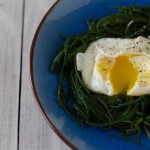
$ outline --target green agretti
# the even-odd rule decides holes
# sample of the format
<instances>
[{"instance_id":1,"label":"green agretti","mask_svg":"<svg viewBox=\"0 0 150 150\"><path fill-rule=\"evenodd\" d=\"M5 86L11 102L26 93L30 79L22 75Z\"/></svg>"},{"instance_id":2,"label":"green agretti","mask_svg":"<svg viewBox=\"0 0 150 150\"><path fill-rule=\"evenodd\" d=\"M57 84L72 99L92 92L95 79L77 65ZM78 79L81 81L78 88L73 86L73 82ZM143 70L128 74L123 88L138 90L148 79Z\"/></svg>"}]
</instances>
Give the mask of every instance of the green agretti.
<instances>
[{"instance_id":1,"label":"green agretti","mask_svg":"<svg viewBox=\"0 0 150 150\"><path fill-rule=\"evenodd\" d=\"M89 30L85 33L77 36L71 36L66 39L63 47L55 58L51 67L51 71L60 74L58 86L58 100L60 104L66 111L69 115L74 117L80 125L90 125L100 127L104 129L118 129L124 133L128 135L135 132L135 137L138 137L141 132L145 131L149 139L150 137L150 95L145 95L137 97L123 95L113 96L108 96L100 94L95 93L89 90L85 85L82 79L80 72L77 71L76 60L76 54L79 52L84 52L87 48L92 42L101 38L107 37L134 38L138 36L142 36L146 37L150 35L150 6L144 6L142 7L134 6L119 8L118 13L105 17L101 19L90 19L87 21Z\"/></svg>"}]
</instances>

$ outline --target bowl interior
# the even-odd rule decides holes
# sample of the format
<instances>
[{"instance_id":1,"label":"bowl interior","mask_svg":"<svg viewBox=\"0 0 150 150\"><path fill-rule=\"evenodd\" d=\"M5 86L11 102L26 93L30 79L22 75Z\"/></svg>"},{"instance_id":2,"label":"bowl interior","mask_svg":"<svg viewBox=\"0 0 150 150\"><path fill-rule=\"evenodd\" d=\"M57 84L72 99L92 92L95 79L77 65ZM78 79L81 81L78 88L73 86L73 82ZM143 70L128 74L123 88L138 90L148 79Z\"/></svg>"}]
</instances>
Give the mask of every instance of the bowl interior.
<instances>
[{"instance_id":1,"label":"bowl interior","mask_svg":"<svg viewBox=\"0 0 150 150\"><path fill-rule=\"evenodd\" d=\"M46 17L42 23L40 29L34 39L35 41L33 45L33 56L31 61L33 77L33 82L39 101L48 117L56 128L71 144L75 145L76 148L84 150L117 150L115 149L124 150L131 150L135 149L138 150L150 147L150 143L147 138L143 133L140 137L143 147L127 141L112 137L112 136L121 136L119 132L114 130L105 131L95 127L80 128L74 120L73 122L59 105L57 101L57 91L58 75L50 73L50 67L52 62L58 51L58 49L62 47L64 41L60 37L61 34L65 37L72 35L79 34L85 32L87 29L86 19L91 18L99 18L115 13L118 9L111 6L115 6L140 5L145 5L149 4L149 0L138 1L136 0L124 0L120 1L116 0L71 0L61 0L52 11L48 13Z\"/></svg>"}]
</instances>

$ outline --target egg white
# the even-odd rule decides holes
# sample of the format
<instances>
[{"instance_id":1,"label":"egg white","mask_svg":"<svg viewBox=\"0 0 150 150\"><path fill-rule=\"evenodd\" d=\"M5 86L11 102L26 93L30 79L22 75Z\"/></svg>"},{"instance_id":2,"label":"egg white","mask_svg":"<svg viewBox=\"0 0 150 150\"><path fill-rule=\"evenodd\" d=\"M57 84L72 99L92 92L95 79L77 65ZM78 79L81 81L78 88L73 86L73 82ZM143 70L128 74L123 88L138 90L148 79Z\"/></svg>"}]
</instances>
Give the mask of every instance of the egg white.
<instances>
[{"instance_id":1,"label":"egg white","mask_svg":"<svg viewBox=\"0 0 150 150\"><path fill-rule=\"evenodd\" d=\"M76 57L77 67L78 71L81 71L81 74L86 87L95 92L100 93L111 96L116 94L116 92L110 80L110 76L109 72L107 76L103 76L102 73L97 68L98 63L104 58L110 57L111 61L110 66L108 67L112 68L115 64L116 58L122 55L127 55L132 56L133 54L133 57L129 57L129 61L133 64L133 67L137 69L138 73L137 79L133 87L126 94L128 95L137 96L145 94L150 94L150 39L139 36L138 38L132 39L110 38L103 38L96 41L91 44L84 53L78 53Z\"/></svg>"}]
</instances>

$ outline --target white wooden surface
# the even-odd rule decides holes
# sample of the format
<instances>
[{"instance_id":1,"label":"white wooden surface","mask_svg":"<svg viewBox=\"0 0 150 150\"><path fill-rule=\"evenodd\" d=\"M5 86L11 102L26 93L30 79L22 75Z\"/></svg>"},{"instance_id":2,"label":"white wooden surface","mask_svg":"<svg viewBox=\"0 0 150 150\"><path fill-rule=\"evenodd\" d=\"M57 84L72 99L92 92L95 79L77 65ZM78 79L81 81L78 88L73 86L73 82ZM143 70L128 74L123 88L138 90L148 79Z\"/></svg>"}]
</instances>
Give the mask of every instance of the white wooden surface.
<instances>
[{"instance_id":1,"label":"white wooden surface","mask_svg":"<svg viewBox=\"0 0 150 150\"><path fill-rule=\"evenodd\" d=\"M19 89L20 67L21 42L22 19L22 8L23 0L8 0L2 1L0 0L0 150L16 150L17 148L18 125L18 115Z\"/></svg>"},{"instance_id":2,"label":"white wooden surface","mask_svg":"<svg viewBox=\"0 0 150 150\"><path fill-rule=\"evenodd\" d=\"M48 125L44 119L37 106L35 102L31 88L29 76L29 53L32 39L38 25L44 15L47 11L52 5L56 0L0 0L0 150L71 150L68 146L61 141Z\"/></svg>"}]
</instances>

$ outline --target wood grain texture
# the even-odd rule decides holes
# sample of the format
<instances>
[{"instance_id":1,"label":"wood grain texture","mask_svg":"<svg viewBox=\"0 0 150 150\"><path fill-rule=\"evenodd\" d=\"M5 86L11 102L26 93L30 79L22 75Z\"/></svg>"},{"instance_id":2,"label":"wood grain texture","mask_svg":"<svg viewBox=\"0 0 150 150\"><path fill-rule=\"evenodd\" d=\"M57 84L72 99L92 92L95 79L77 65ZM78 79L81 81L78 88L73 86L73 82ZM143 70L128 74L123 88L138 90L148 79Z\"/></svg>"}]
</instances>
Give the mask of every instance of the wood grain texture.
<instances>
[{"instance_id":1,"label":"wood grain texture","mask_svg":"<svg viewBox=\"0 0 150 150\"><path fill-rule=\"evenodd\" d=\"M37 27L42 18L47 11L52 5L55 1L56 0L26 0L25 3L25 18L24 22L23 51L22 73L22 90L21 95L20 120L20 124L19 145L19 149L22 150L70 150L67 145L63 143L52 130L48 125L47 123L40 112L34 99L31 87L29 76L29 53L32 40Z\"/></svg>"},{"instance_id":2,"label":"wood grain texture","mask_svg":"<svg viewBox=\"0 0 150 150\"><path fill-rule=\"evenodd\" d=\"M20 64L21 44L22 22L22 12L23 0L6 0L4 1L0 0L0 150L17 150L17 146L18 122L18 111L19 93L19 89L20 69Z\"/></svg>"}]
</instances>

